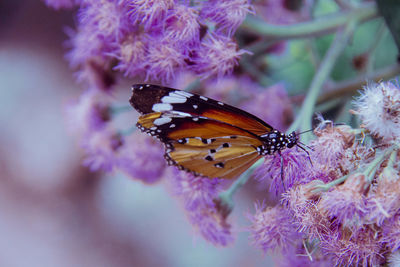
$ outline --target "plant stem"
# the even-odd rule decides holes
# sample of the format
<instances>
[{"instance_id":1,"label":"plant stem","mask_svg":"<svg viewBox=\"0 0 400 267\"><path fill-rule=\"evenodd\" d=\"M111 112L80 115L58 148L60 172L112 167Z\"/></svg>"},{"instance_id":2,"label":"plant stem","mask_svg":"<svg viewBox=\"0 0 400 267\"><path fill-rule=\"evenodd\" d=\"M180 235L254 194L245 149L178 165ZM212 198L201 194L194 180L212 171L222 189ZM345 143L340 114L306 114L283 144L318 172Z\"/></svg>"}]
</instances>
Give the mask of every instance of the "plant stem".
<instances>
[{"instance_id":1,"label":"plant stem","mask_svg":"<svg viewBox=\"0 0 400 267\"><path fill-rule=\"evenodd\" d=\"M349 39L352 35L354 29L357 23L356 19L348 22L345 28L337 33L333 42L323 59L316 74L315 75L311 83L310 88L304 101L298 116L292 124L288 130L288 132L296 131L297 130L304 131L308 130L312 128L312 117L317 98L324 82L328 78L335 63L337 58L345 47ZM302 141L307 142L311 137L311 133L302 135Z\"/></svg>"},{"instance_id":2,"label":"plant stem","mask_svg":"<svg viewBox=\"0 0 400 267\"><path fill-rule=\"evenodd\" d=\"M366 3L355 9L343 12L339 12L320 17L308 22L299 23L291 25L275 25L268 23L261 19L253 16L248 16L241 26L241 30L246 31L250 31L262 36L267 36L279 39L302 38L321 35L331 32L333 32L339 28L346 25L349 20L364 21L374 18L378 15L376 5L373 3Z\"/></svg>"},{"instance_id":3,"label":"plant stem","mask_svg":"<svg viewBox=\"0 0 400 267\"><path fill-rule=\"evenodd\" d=\"M223 192L219 193L219 198L222 204L230 210L232 210L234 206L233 197L234 194L246 183L253 173L255 169L259 167L262 163L264 159L260 159L254 164L244 173L236 180L235 180L229 188Z\"/></svg>"}]
</instances>

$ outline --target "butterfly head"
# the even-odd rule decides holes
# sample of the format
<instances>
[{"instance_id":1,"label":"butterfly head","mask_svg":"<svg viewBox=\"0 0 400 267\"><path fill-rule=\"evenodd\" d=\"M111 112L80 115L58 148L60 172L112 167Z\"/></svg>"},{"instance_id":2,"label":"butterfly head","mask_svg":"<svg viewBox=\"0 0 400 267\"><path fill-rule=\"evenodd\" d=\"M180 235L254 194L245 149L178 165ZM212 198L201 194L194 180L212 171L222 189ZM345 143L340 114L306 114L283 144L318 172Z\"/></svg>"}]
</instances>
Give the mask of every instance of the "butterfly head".
<instances>
[{"instance_id":1,"label":"butterfly head","mask_svg":"<svg viewBox=\"0 0 400 267\"><path fill-rule=\"evenodd\" d=\"M293 132L287 135L286 138L287 142L286 140L286 147L291 148L296 145L297 145L298 141L298 135L293 130Z\"/></svg>"}]
</instances>

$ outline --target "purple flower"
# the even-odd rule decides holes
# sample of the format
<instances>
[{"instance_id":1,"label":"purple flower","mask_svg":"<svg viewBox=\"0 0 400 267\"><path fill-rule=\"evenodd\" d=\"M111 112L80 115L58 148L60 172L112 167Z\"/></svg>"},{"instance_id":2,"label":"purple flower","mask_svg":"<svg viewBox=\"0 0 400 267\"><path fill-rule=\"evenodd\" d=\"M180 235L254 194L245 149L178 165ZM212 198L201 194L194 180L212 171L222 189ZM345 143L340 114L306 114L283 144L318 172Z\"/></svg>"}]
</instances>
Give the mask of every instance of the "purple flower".
<instances>
[{"instance_id":1,"label":"purple flower","mask_svg":"<svg viewBox=\"0 0 400 267\"><path fill-rule=\"evenodd\" d=\"M399 175L397 170L392 167L387 166L383 170L378 176L377 183L372 185L368 194L367 210L368 208L367 220L378 225L378 226L382 226L385 220L391 218L400 212L400 190Z\"/></svg>"},{"instance_id":2,"label":"purple flower","mask_svg":"<svg viewBox=\"0 0 400 267\"><path fill-rule=\"evenodd\" d=\"M105 128L107 123L110 119L109 106L110 106L111 98L107 95L94 89L89 89L82 94L77 102L71 103L66 107L66 116L68 121L69 127L73 132L79 133L83 135L90 135L92 131L97 131L101 130Z\"/></svg>"},{"instance_id":3,"label":"purple flower","mask_svg":"<svg viewBox=\"0 0 400 267\"><path fill-rule=\"evenodd\" d=\"M170 81L171 79L175 77L176 70L183 67L186 63L185 62L186 57L178 47L177 47L175 42L172 42L166 39L157 40L155 39L151 41L155 44L148 47L148 54L143 67L147 70L146 79L158 79L164 82Z\"/></svg>"},{"instance_id":4,"label":"purple flower","mask_svg":"<svg viewBox=\"0 0 400 267\"><path fill-rule=\"evenodd\" d=\"M293 117L293 112L292 105L287 93L283 84L277 84L264 89L260 87L253 83L248 82L248 86L246 86L247 91L250 95L248 100L241 104L241 107L247 111L259 117L263 120L267 122L275 128L281 130L285 130L288 125L291 121Z\"/></svg>"},{"instance_id":5,"label":"purple flower","mask_svg":"<svg viewBox=\"0 0 400 267\"><path fill-rule=\"evenodd\" d=\"M361 95L354 103L357 109L356 114L358 114L363 122L363 126L376 136L381 137L387 141L400 138L400 91L399 86L391 82L382 82L377 84L373 83L369 84L362 89Z\"/></svg>"},{"instance_id":6,"label":"purple flower","mask_svg":"<svg viewBox=\"0 0 400 267\"><path fill-rule=\"evenodd\" d=\"M204 177L193 176L192 174L174 169L171 174L172 184L174 193L182 199L185 205L185 209L187 213L189 220L196 230L208 241L215 245L225 246L233 242L234 239L230 230L231 226L227 221L229 210L221 204L218 195L221 190L219 179L211 179Z\"/></svg>"},{"instance_id":7,"label":"purple flower","mask_svg":"<svg viewBox=\"0 0 400 267\"><path fill-rule=\"evenodd\" d=\"M138 23L144 26L148 31L151 27L155 27L159 25L164 19L168 10L173 8L175 4L175 0L122 0L127 6L129 8L128 13L130 14L132 22L135 24Z\"/></svg>"},{"instance_id":8,"label":"purple flower","mask_svg":"<svg viewBox=\"0 0 400 267\"><path fill-rule=\"evenodd\" d=\"M117 43L113 44L113 47L115 47L114 52L109 54L119 60L118 64L113 69L123 71L125 76L134 76L145 72L144 65L149 44L149 36L146 34L137 34L133 33L133 34L128 35Z\"/></svg>"},{"instance_id":9,"label":"purple flower","mask_svg":"<svg viewBox=\"0 0 400 267\"><path fill-rule=\"evenodd\" d=\"M397 251L400 247L400 215L397 215L385 221L383 226L382 237L380 241L383 245L388 247L391 252L393 252Z\"/></svg>"},{"instance_id":10,"label":"purple flower","mask_svg":"<svg viewBox=\"0 0 400 267\"><path fill-rule=\"evenodd\" d=\"M82 146L85 151L85 157L83 163L85 166L89 167L91 171L95 171L100 170L108 172L112 171L114 169L116 162L116 154L118 149L123 145L123 141L119 135L115 133L115 130L109 127L108 127L98 131L96 131L84 137L82 141Z\"/></svg>"},{"instance_id":11,"label":"purple flower","mask_svg":"<svg viewBox=\"0 0 400 267\"><path fill-rule=\"evenodd\" d=\"M274 256L275 260L274 260L277 264L277 266L284 267L305 267L303 266L312 267L329 267L334 266L333 262L327 255L323 255L318 248L318 242L313 242L309 240L303 239L297 241L297 243L289 247L289 249L285 251L282 251L282 255L278 255L281 257Z\"/></svg>"},{"instance_id":12,"label":"purple flower","mask_svg":"<svg viewBox=\"0 0 400 267\"><path fill-rule=\"evenodd\" d=\"M379 243L379 238L376 232L367 226L366 227L352 232L343 228L342 233L337 232L322 239L320 245L322 252L332 257L334 262L334 266L378 266L384 262L384 258L381 252L381 247Z\"/></svg>"},{"instance_id":13,"label":"purple flower","mask_svg":"<svg viewBox=\"0 0 400 267\"><path fill-rule=\"evenodd\" d=\"M266 157L264 162L256 171L256 180L263 181L267 179L272 179L270 191L275 190L277 195L298 184L305 183L310 181L308 174L305 170L312 167L307 154L303 150L296 148L291 149L286 149L281 152L281 156L277 154Z\"/></svg>"},{"instance_id":14,"label":"purple flower","mask_svg":"<svg viewBox=\"0 0 400 267\"><path fill-rule=\"evenodd\" d=\"M143 133L136 132L124 138L124 145L119 148L115 161L115 167L135 179L139 179L144 182L149 184L154 183L160 180L164 172L166 166L163 154L164 154L162 145L157 142L153 139L143 134Z\"/></svg>"},{"instance_id":15,"label":"purple flower","mask_svg":"<svg viewBox=\"0 0 400 267\"><path fill-rule=\"evenodd\" d=\"M202 41L200 46L198 50L197 49L193 60L193 64L192 69L204 78L215 75L219 77L232 73L234 67L238 64L238 60L241 55L249 52L242 50L238 50L236 42L231 39L221 35L208 34Z\"/></svg>"},{"instance_id":16,"label":"purple flower","mask_svg":"<svg viewBox=\"0 0 400 267\"><path fill-rule=\"evenodd\" d=\"M302 236L296 232L296 228L294 224L293 218L283 206L266 207L264 203L260 204L256 202L255 207L256 210L254 215L248 214L248 217L252 224L249 228L250 234L251 232L252 245L266 252L269 250L273 250L279 247L284 250L287 250L289 246L293 245L296 239L298 239Z\"/></svg>"},{"instance_id":17,"label":"purple flower","mask_svg":"<svg viewBox=\"0 0 400 267\"><path fill-rule=\"evenodd\" d=\"M296 1L274 0L270 0L266 1L262 1L255 3L255 10L258 15L263 17L267 21L274 24L290 24L303 21L309 19L312 12L312 6L313 2L308 0L304 1Z\"/></svg>"},{"instance_id":18,"label":"purple flower","mask_svg":"<svg viewBox=\"0 0 400 267\"><path fill-rule=\"evenodd\" d=\"M198 15L195 9L182 5L176 5L176 7L168 12L165 19L165 26L164 33L166 38L173 40L177 42L183 42L184 44L191 45L190 48L193 49L195 44L199 42L200 29L200 25L198 22Z\"/></svg>"},{"instance_id":19,"label":"purple flower","mask_svg":"<svg viewBox=\"0 0 400 267\"><path fill-rule=\"evenodd\" d=\"M119 1L107 0L99 0L95 1L90 1L79 10L78 16L79 24L89 28L93 35L100 39L103 43L111 42L119 38L130 29L129 26L128 18L129 17L125 16L126 12L123 5L120 4Z\"/></svg>"},{"instance_id":20,"label":"purple flower","mask_svg":"<svg viewBox=\"0 0 400 267\"><path fill-rule=\"evenodd\" d=\"M227 30L228 36L232 36L233 34L244 20L247 14L253 12L252 7L247 0L210 0L204 4L201 10L201 17L205 18L217 23L217 27L221 30Z\"/></svg>"},{"instance_id":21,"label":"purple flower","mask_svg":"<svg viewBox=\"0 0 400 267\"><path fill-rule=\"evenodd\" d=\"M282 202L287 206L291 213L297 226L299 232L306 234L310 240L315 238L320 239L324 236L332 234L332 223L322 211L319 207L318 203L321 193L316 192L315 188L323 182L315 180L307 184L298 185L291 188L283 194Z\"/></svg>"},{"instance_id":22,"label":"purple flower","mask_svg":"<svg viewBox=\"0 0 400 267\"><path fill-rule=\"evenodd\" d=\"M66 9L72 8L73 7L78 4L79 4L80 0L44 0L45 4L48 6L53 8L57 10L65 8Z\"/></svg>"},{"instance_id":23,"label":"purple flower","mask_svg":"<svg viewBox=\"0 0 400 267\"><path fill-rule=\"evenodd\" d=\"M338 185L330 191L323 194L320 199L319 206L321 210L326 211L329 217L334 219L347 227L353 227L351 226L360 227L363 223L362 218L366 215L367 211L366 203L365 190L366 181L364 175L358 173L350 175L342 185Z\"/></svg>"}]
</instances>

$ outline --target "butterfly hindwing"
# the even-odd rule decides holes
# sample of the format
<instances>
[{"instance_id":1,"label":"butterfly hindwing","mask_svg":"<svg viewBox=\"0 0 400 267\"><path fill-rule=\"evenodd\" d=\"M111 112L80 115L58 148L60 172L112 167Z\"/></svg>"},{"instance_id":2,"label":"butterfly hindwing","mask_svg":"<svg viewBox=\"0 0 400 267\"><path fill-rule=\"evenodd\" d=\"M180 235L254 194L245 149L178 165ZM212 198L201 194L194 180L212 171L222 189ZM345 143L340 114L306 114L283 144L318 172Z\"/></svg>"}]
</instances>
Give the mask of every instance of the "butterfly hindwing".
<instances>
[{"instance_id":1,"label":"butterfly hindwing","mask_svg":"<svg viewBox=\"0 0 400 267\"><path fill-rule=\"evenodd\" d=\"M188 170L200 175L212 178L217 177L225 178L229 179L238 177L244 171L257 161L260 157L255 148L257 144L254 139L247 137L239 136L232 139L231 136L226 136L222 137L217 137L212 139L207 142L198 138L186 138L184 142L172 142L168 143L165 156L169 164L177 165L186 170Z\"/></svg>"}]
</instances>

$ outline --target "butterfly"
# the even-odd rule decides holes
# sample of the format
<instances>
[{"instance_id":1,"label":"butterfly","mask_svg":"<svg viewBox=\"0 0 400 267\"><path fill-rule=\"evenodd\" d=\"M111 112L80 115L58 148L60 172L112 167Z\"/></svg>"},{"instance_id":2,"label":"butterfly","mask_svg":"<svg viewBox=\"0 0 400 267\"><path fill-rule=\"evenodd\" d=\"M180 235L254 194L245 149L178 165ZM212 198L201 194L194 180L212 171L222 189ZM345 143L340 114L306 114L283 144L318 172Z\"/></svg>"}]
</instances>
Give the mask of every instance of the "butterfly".
<instances>
[{"instance_id":1,"label":"butterfly","mask_svg":"<svg viewBox=\"0 0 400 267\"><path fill-rule=\"evenodd\" d=\"M287 148L291 148L298 144L298 137L294 131L287 135L277 130L262 120L247 112L224 103L199 95L176 89L148 84L137 84L132 86L132 95L129 103L141 114L136 125L142 131L160 140L165 146L165 158L168 164L177 166L179 169L187 171L193 174L212 178L216 177L230 179L237 178L263 156L273 154Z\"/></svg>"}]
</instances>

